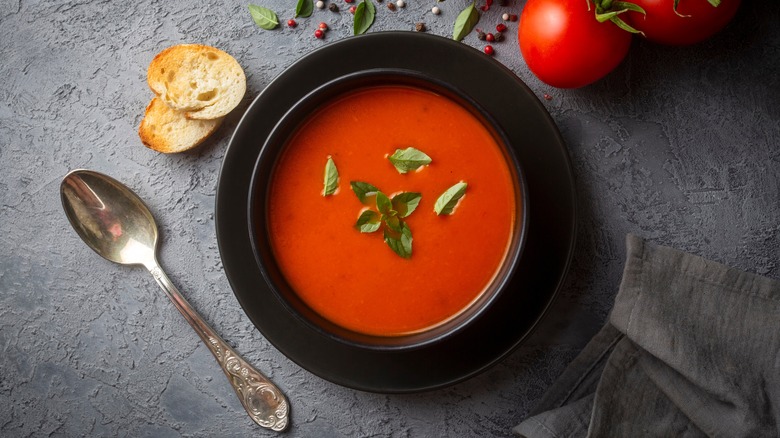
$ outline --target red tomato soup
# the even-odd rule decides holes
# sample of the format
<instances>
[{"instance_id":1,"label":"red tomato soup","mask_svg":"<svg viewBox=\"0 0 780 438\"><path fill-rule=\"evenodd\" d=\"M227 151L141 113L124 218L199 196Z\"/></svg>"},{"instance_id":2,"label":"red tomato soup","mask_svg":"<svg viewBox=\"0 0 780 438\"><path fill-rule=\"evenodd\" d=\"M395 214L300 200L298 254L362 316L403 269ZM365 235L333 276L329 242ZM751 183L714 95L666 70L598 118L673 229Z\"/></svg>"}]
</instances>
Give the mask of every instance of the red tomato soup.
<instances>
[{"instance_id":1,"label":"red tomato soup","mask_svg":"<svg viewBox=\"0 0 780 438\"><path fill-rule=\"evenodd\" d=\"M494 137L478 118L454 101L430 91L413 87L391 85L362 88L339 97L313 112L289 140L274 170L268 201L268 225L272 249L285 278L296 293L313 310L333 323L356 332L382 336L395 336L421 331L447 321L467 308L491 284L506 257L519 211L512 174ZM409 259L398 256L384 241L382 230L363 234L354 227L359 214L367 208L351 190L350 180L370 183L389 196L401 192L421 192L419 207L404 220L413 234L413 252ZM432 158L431 164L401 175L387 158L397 149L416 148ZM452 214L439 216L433 211L436 199L447 189L462 180L469 186ZM323 196L323 174L328 157L332 157L339 172L338 190L331 196Z\"/></svg>"}]
</instances>

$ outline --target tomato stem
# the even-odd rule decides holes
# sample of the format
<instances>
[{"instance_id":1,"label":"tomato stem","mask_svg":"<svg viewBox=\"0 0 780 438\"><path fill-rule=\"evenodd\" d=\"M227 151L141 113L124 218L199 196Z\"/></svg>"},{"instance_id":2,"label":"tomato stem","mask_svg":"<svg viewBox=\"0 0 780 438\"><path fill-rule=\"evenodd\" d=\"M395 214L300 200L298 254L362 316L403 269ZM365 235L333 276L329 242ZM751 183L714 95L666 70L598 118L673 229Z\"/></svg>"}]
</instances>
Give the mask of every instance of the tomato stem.
<instances>
[{"instance_id":1,"label":"tomato stem","mask_svg":"<svg viewBox=\"0 0 780 438\"><path fill-rule=\"evenodd\" d=\"M633 3L617 0L592 0L595 6L595 17L598 22L602 23L606 21L610 21L620 28L631 33L640 34L644 35L644 33L634 28L621 19L619 15L629 11L637 12L646 15L645 9ZM711 0L715 2L720 0Z\"/></svg>"}]
</instances>

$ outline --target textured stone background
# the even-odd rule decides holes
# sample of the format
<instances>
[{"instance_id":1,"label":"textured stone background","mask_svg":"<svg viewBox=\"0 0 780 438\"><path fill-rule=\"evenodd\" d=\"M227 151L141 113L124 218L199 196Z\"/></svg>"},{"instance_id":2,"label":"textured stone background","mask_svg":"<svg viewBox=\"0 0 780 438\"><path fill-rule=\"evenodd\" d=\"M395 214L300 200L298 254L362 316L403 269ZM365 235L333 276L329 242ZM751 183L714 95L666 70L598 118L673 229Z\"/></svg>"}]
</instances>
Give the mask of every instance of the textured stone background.
<instances>
[{"instance_id":1,"label":"textured stone background","mask_svg":"<svg viewBox=\"0 0 780 438\"><path fill-rule=\"evenodd\" d=\"M62 212L58 191L61 178L72 168L89 168L105 172L129 184L146 200L160 222L163 239L160 261L191 302L226 339L281 386L292 402L293 422L288 436L506 436L604 321L620 280L627 232L774 278L780 278L780 3L746 1L733 24L714 39L694 47L669 48L636 41L627 60L605 80L580 90L555 90L530 75L516 48L516 22L510 25L507 41L495 45L498 60L513 70L542 98L561 130L573 158L580 208L579 236L573 267L552 313L532 340L485 374L453 387L425 394L393 396L357 392L328 383L299 368L267 343L241 310L223 273L214 232L214 196L222 155L241 112L272 78L310 49L349 37L351 16L345 10L339 15L319 10L296 29L258 30L241 1L0 1L0 436L274 436L249 421L211 356L143 269L122 268L101 259L79 241ZM215 45L234 55L248 72L248 92L244 103L209 142L193 152L166 157L143 147L135 133L151 93L145 85L146 67L155 53L181 41ZM408 8L392 13L382 6L372 30L411 30L415 22L425 21L434 34L447 36L464 0L446 0L438 18L428 12L434 1L408 0ZM524 1L516 0L507 8L495 7L482 18L481 27L491 28L505 10L519 11ZM255 0L289 18L295 1ZM320 20L332 26L325 41L314 40L312 32ZM482 48L472 33L464 43Z\"/></svg>"}]
</instances>

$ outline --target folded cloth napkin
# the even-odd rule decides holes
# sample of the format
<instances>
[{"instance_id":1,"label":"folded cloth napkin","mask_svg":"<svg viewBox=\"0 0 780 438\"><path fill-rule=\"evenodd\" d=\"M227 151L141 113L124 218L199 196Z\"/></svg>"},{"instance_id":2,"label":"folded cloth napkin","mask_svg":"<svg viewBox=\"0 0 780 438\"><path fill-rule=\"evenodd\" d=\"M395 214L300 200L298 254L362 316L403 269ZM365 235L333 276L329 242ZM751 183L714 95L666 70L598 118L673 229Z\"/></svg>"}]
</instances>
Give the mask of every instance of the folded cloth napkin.
<instances>
[{"instance_id":1,"label":"folded cloth napkin","mask_svg":"<svg viewBox=\"0 0 780 438\"><path fill-rule=\"evenodd\" d=\"M627 259L623 278L609 321L546 393L531 416L515 427L514 432L521 437L696 437L700 436L731 437L780 437L780 282L738 270L669 248L652 245L631 234L627 238Z\"/></svg>"}]
</instances>

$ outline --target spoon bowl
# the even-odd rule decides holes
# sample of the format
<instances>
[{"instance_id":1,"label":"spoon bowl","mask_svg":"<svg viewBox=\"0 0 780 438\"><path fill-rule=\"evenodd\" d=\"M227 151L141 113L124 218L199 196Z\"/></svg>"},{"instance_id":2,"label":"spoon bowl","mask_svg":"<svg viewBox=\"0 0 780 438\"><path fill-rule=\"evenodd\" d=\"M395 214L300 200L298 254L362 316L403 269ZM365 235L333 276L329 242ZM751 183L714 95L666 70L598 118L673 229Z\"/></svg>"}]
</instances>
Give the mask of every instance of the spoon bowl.
<instances>
[{"instance_id":1,"label":"spoon bowl","mask_svg":"<svg viewBox=\"0 0 780 438\"><path fill-rule=\"evenodd\" d=\"M63 207L72 226L89 247L106 259L120 264L143 265L148 269L168 297L189 323L213 354L232 386L250 417L260 426L277 431L287 428L289 408L287 398L270 380L248 363L211 328L185 299L160 267L156 257L158 238L158 229L152 214L140 198L130 189L118 181L104 174L87 170L74 170L63 178L60 191Z\"/></svg>"},{"instance_id":2,"label":"spoon bowl","mask_svg":"<svg viewBox=\"0 0 780 438\"><path fill-rule=\"evenodd\" d=\"M154 262L158 236L158 231L154 218L145 204L134 192L114 179L93 171L79 170L69 173L64 179L61 186L62 204L70 223L89 247L106 259L121 264L139 264L147 266L150 260Z\"/></svg>"}]
</instances>

